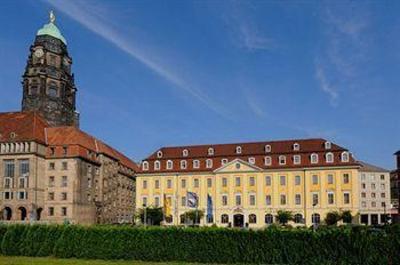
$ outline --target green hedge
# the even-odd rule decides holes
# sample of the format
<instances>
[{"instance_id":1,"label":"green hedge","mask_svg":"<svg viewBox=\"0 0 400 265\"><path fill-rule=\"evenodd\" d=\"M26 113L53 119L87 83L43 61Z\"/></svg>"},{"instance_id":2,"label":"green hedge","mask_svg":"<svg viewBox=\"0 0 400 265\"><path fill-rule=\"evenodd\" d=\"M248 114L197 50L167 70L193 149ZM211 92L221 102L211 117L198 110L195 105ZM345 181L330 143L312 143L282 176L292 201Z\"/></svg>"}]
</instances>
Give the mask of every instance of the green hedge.
<instances>
[{"instance_id":1,"label":"green hedge","mask_svg":"<svg viewBox=\"0 0 400 265\"><path fill-rule=\"evenodd\" d=\"M64 258L109 259L118 259L152 261L175 261L213 263L303 264L400 264L400 226L389 226L379 230L363 227L321 228L315 233L308 229L286 229L272 228L254 231L214 228L158 228L154 227L146 228L95 226L88 227L68 225L64 226L48 225L0 225L1 254L6 255L41 256L52 256Z\"/></svg>"}]
</instances>

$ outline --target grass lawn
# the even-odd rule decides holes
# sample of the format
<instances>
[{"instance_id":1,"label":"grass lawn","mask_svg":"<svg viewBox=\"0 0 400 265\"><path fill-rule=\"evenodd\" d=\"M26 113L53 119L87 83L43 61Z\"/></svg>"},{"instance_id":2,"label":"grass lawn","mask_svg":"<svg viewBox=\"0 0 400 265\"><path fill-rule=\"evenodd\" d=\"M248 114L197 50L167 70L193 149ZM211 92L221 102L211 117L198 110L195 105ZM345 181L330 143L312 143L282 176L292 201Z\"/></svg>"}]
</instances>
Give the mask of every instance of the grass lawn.
<instances>
[{"instance_id":1,"label":"grass lawn","mask_svg":"<svg viewBox=\"0 0 400 265\"><path fill-rule=\"evenodd\" d=\"M187 263L168 263L162 262L164 263L149 262L127 261L115 261L93 260L66 259L46 258L19 257L0 256L0 264L3 265L162 265L160 264L176 265L189 264ZM193 263L190 264L194 265Z\"/></svg>"}]
</instances>

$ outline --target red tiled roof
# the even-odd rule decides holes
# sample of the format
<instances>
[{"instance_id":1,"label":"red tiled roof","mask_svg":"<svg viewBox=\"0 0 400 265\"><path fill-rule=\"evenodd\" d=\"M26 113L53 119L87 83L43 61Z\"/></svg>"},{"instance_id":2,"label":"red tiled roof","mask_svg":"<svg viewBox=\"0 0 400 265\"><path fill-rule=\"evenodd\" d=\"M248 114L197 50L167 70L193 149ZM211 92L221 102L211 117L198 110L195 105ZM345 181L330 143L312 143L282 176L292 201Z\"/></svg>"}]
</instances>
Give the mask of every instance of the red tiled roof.
<instances>
[{"instance_id":1,"label":"red tiled roof","mask_svg":"<svg viewBox=\"0 0 400 265\"><path fill-rule=\"evenodd\" d=\"M350 162L341 162L341 153L349 150L332 143L330 149L325 149L326 139L293 139L295 140L272 141L245 143L222 144L169 147L164 147L158 150L143 161L149 162L149 170L142 170L142 173L153 172L182 172L205 171L212 171L220 167L222 158L231 161L237 158L246 161L250 158L254 158L256 166L266 169L285 168L296 168L311 167L332 166L359 165L350 154ZM327 163L324 156L329 152L334 154L334 163ZM318 163L312 164L310 158L312 153L318 154ZM294 164L293 155L301 155L301 165ZM279 161L279 155L286 155L286 165L280 165ZM187 160L187 169L180 169L180 160ZM154 170L154 161L161 161L161 170ZM214 162L212 168L206 168L206 159L210 159ZM271 156L271 165L265 166L265 156ZM166 163L170 159L173 163L173 169L166 169ZM200 160L200 168L193 168L193 160ZM208 148L214 148L214 155L208 155ZM271 146L271 152L265 152L265 145ZM297 152L293 147L295 143L299 144L300 148ZM236 152L237 145L241 147L242 151L239 155ZM183 150L188 150L188 156L183 157ZM159 159L157 155L160 150L163 156Z\"/></svg>"},{"instance_id":2,"label":"red tiled roof","mask_svg":"<svg viewBox=\"0 0 400 265\"><path fill-rule=\"evenodd\" d=\"M46 128L48 125L42 117L36 112L8 112L6 113L0 113L0 142L6 142L29 141L37 141L41 143L46 143L44 128Z\"/></svg>"},{"instance_id":3,"label":"red tiled roof","mask_svg":"<svg viewBox=\"0 0 400 265\"><path fill-rule=\"evenodd\" d=\"M120 162L122 165L135 171L139 169L137 165L131 160L116 150L99 140L75 127L48 127L48 125L40 115L35 112L15 112L11 113L0 113L0 142L36 141L48 146L47 156L56 157L70 157L77 156L97 162L96 158L94 154L104 154ZM68 147L67 154L63 154L63 147ZM15 134L14 138L10 137L13 132ZM51 153L53 149L54 154Z\"/></svg>"}]
</instances>

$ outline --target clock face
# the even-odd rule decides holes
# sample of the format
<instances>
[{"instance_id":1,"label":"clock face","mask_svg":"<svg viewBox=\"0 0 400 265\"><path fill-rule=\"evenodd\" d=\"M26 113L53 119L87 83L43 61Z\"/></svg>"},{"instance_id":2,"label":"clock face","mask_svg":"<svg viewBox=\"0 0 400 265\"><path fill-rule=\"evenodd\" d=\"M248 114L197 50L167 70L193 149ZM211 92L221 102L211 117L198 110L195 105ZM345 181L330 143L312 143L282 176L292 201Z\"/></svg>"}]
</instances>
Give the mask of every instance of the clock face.
<instances>
[{"instance_id":1,"label":"clock face","mask_svg":"<svg viewBox=\"0 0 400 265\"><path fill-rule=\"evenodd\" d=\"M43 50L41 49L37 49L34 53L34 55L38 58L42 57L44 54Z\"/></svg>"}]
</instances>

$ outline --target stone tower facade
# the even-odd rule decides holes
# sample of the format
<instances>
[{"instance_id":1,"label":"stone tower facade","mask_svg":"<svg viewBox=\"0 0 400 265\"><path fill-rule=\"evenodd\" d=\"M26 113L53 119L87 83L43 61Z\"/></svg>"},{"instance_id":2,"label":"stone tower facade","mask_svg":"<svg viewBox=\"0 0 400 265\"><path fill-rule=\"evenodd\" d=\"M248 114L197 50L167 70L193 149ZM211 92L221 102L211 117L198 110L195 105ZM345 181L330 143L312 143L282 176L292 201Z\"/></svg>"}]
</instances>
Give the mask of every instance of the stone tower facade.
<instances>
[{"instance_id":1,"label":"stone tower facade","mask_svg":"<svg viewBox=\"0 0 400 265\"><path fill-rule=\"evenodd\" d=\"M76 94L77 90L74 83L74 76L71 71L72 59L68 54L66 41L55 24L55 17L51 11L50 16L50 22L46 24L38 31L34 42L30 48L30 52L23 77L23 88L22 111L38 111L46 120L50 126L72 126L79 127L79 115L76 109Z\"/></svg>"}]
</instances>

